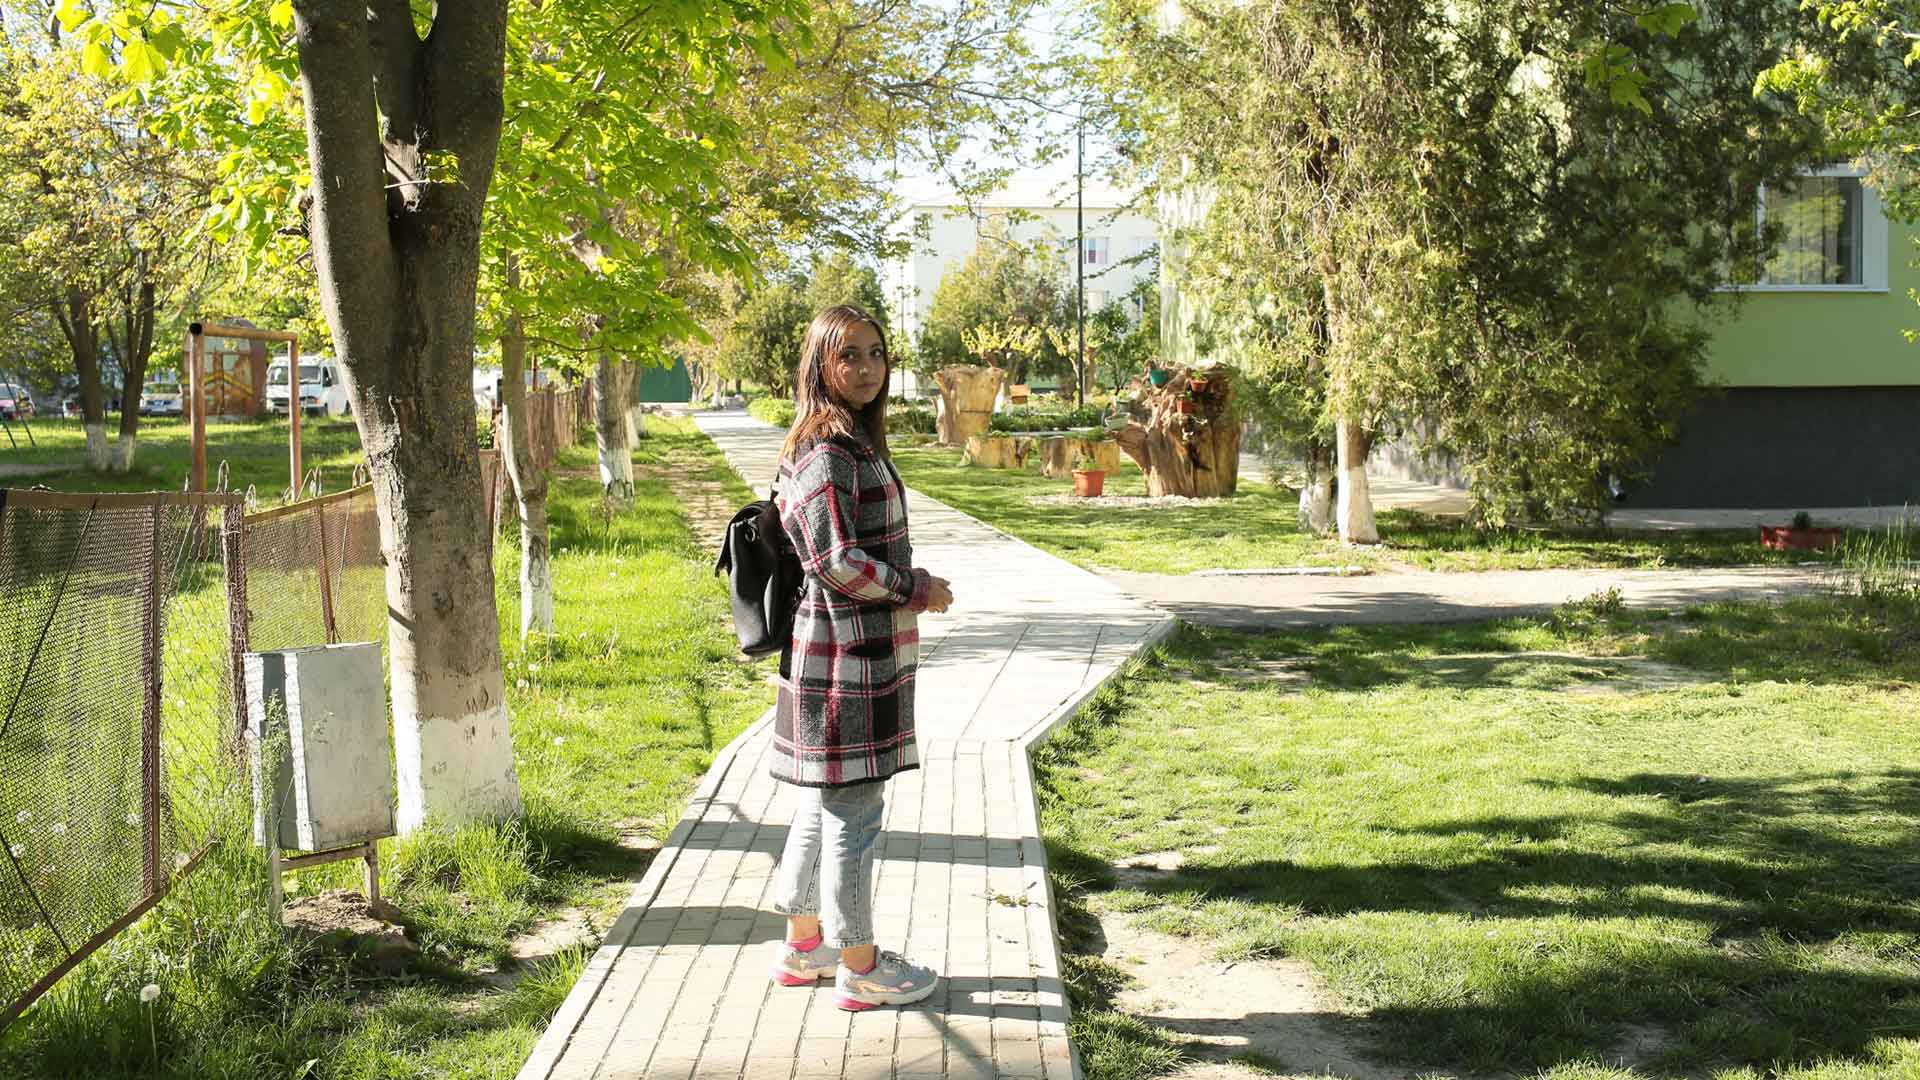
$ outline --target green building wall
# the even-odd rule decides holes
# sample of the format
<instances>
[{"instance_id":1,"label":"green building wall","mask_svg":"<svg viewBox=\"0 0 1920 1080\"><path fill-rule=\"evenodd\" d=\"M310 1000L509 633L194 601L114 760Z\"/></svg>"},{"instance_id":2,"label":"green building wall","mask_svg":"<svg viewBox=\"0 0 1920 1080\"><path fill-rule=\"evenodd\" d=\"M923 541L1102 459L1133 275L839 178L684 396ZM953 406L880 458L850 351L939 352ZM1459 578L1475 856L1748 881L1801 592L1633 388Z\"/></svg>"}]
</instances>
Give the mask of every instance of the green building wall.
<instances>
[{"instance_id":1,"label":"green building wall","mask_svg":"<svg viewBox=\"0 0 1920 1080\"><path fill-rule=\"evenodd\" d=\"M1886 291L1749 291L1716 327L1708 348L1707 373L1711 381L1730 387L1819 387L1920 386L1920 344L1909 344L1902 332L1920 328L1920 309L1909 292L1920 287L1920 271L1909 266L1920 254L1914 243L1915 231L1895 223L1890 227Z\"/></svg>"}]
</instances>

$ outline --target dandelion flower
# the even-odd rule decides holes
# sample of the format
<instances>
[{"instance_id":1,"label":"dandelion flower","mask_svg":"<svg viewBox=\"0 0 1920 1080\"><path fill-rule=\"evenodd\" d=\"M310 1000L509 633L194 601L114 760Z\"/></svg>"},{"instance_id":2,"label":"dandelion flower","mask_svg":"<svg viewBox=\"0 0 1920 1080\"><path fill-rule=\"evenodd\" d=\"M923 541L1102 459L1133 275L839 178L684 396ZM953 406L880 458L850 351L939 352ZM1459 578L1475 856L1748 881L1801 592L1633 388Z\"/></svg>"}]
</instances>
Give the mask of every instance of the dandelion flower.
<instances>
[{"instance_id":1,"label":"dandelion flower","mask_svg":"<svg viewBox=\"0 0 1920 1080\"><path fill-rule=\"evenodd\" d=\"M532 673L538 673L541 669L541 665L536 662L528 664L528 670Z\"/></svg>"},{"instance_id":2,"label":"dandelion flower","mask_svg":"<svg viewBox=\"0 0 1920 1080\"><path fill-rule=\"evenodd\" d=\"M516 689L524 690L529 686L528 682L524 677L516 680Z\"/></svg>"},{"instance_id":3,"label":"dandelion flower","mask_svg":"<svg viewBox=\"0 0 1920 1080\"><path fill-rule=\"evenodd\" d=\"M553 745L558 746L564 745L565 741L564 737L556 736L553 740Z\"/></svg>"},{"instance_id":4,"label":"dandelion flower","mask_svg":"<svg viewBox=\"0 0 1920 1080\"><path fill-rule=\"evenodd\" d=\"M140 815L136 812L130 812L125 815L125 823L131 827L137 827L140 823Z\"/></svg>"},{"instance_id":5,"label":"dandelion flower","mask_svg":"<svg viewBox=\"0 0 1920 1080\"><path fill-rule=\"evenodd\" d=\"M55 836L59 836L64 834L67 828L66 822L55 822L50 828L50 833Z\"/></svg>"},{"instance_id":6,"label":"dandelion flower","mask_svg":"<svg viewBox=\"0 0 1920 1080\"><path fill-rule=\"evenodd\" d=\"M32 819L32 811L22 810L16 814L16 823L23 825L29 823Z\"/></svg>"},{"instance_id":7,"label":"dandelion flower","mask_svg":"<svg viewBox=\"0 0 1920 1080\"><path fill-rule=\"evenodd\" d=\"M25 853L23 845L16 843L9 846L9 852L14 859L19 859L23 857Z\"/></svg>"},{"instance_id":8,"label":"dandelion flower","mask_svg":"<svg viewBox=\"0 0 1920 1080\"><path fill-rule=\"evenodd\" d=\"M140 999L143 1004L150 1004L159 998L161 991L157 984L149 983L142 988L140 992Z\"/></svg>"}]
</instances>

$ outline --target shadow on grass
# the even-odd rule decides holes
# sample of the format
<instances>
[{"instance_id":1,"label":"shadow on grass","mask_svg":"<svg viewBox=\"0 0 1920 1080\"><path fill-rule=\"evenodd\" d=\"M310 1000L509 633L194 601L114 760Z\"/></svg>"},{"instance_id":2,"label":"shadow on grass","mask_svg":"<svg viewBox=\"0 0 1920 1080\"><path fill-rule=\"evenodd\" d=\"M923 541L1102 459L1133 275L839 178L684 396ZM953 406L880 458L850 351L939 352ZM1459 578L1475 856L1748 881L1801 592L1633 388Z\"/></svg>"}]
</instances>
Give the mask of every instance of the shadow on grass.
<instances>
[{"instance_id":1,"label":"shadow on grass","mask_svg":"<svg viewBox=\"0 0 1920 1080\"><path fill-rule=\"evenodd\" d=\"M1642 1067L1685 1071L1707 1064L1798 1065L1866 1054L1876 1038L1920 1036L1920 863L1911 856L1920 837L1920 770L1896 769L1872 774L1837 773L1723 780L1662 772L1535 784L1576 789L1624 803L1612 814L1569 816L1486 816L1410 829L1438 837L1473 837L1481 854L1441 865L1410 863L1339 864L1260 860L1225 866L1191 866L1133 886L1149 900L1175 906L1248 903L1303 914L1278 928L1261 927L1250 952L1301 955L1337 970L1363 952L1386 956L1376 980L1409 963L1459 967L1463 983L1441 1001L1409 1003L1407 993L1383 990L1359 1026L1381 1057L1402 1063L1502 1070L1607 1058L1627 1024L1658 1024L1667 1036ZM1112 870L1091 855L1050 843L1056 873L1112 884ZM1661 931L1672 919L1713 928L1705 943Z\"/></svg>"},{"instance_id":2,"label":"shadow on grass","mask_svg":"<svg viewBox=\"0 0 1920 1080\"><path fill-rule=\"evenodd\" d=\"M1427 687L1549 689L1633 674L1633 663L1653 660L1696 674L1703 681L1738 683L1765 680L1831 685L1920 681L1920 599L1875 599L1817 594L1776 603L1713 603L1682 608L1679 612L1623 610L1598 615L1575 603L1548 614L1460 624L1357 625L1258 632L1189 627L1168 646L1169 664L1205 675L1224 671L1214 660L1223 653L1266 660L1296 660L1323 688L1349 690ZM1589 656L1578 650L1594 643L1603 646Z\"/></svg>"}]
</instances>

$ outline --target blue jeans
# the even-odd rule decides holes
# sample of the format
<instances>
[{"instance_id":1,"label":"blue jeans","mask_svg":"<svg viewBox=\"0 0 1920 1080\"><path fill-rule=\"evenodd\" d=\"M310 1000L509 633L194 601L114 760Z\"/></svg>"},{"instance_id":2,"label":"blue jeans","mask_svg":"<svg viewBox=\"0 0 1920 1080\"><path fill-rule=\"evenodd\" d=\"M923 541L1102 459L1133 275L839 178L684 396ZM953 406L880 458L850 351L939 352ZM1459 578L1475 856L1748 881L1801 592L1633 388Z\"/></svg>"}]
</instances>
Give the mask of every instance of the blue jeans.
<instances>
[{"instance_id":1,"label":"blue jeans","mask_svg":"<svg viewBox=\"0 0 1920 1080\"><path fill-rule=\"evenodd\" d=\"M874 855L884 809L882 783L874 782L834 788L802 788L778 869L774 908L780 915L820 915L827 943L842 949L874 943L871 900Z\"/></svg>"}]
</instances>

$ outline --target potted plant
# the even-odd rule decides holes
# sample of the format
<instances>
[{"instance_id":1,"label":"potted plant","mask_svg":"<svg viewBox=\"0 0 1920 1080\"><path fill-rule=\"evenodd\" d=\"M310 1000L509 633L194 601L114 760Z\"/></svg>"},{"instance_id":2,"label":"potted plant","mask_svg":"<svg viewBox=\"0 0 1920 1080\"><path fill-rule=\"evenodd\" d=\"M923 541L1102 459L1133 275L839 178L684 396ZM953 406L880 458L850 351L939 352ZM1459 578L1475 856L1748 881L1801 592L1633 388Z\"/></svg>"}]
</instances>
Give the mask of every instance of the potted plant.
<instances>
[{"instance_id":1,"label":"potted plant","mask_svg":"<svg viewBox=\"0 0 1920 1080\"><path fill-rule=\"evenodd\" d=\"M1193 398L1189 396L1181 396L1173 400L1172 404L1175 412L1184 415L1192 415L1195 411L1196 404Z\"/></svg>"},{"instance_id":2,"label":"potted plant","mask_svg":"<svg viewBox=\"0 0 1920 1080\"><path fill-rule=\"evenodd\" d=\"M1774 550L1830 551L1838 549L1844 536L1844 529L1837 527L1816 527L1806 510L1795 514L1789 526L1760 526L1762 546Z\"/></svg>"},{"instance_id":3,"label":"potted plant","mask_svg":"<svg viewBox=\"0 0 1920 1080\"><path fill-rule=\"evenodd\" d=\"M1076 497L1097 497L1103 494L1105 471L1097 467L1097 463L1083 447L1075 450L1072 466Z\"/></svg>"},{"instance_id":4,"label":"potted plant","mask_svg":"<svg viewBox=\"0 0 1920 1080\"><path fill-rule=\"evenodd\" d=\"M1155 387L1164 386L1172 376L1172 370L1154 366L1148 368L1148 379L1151 385Z\"/></svg>"}]
</instances>

